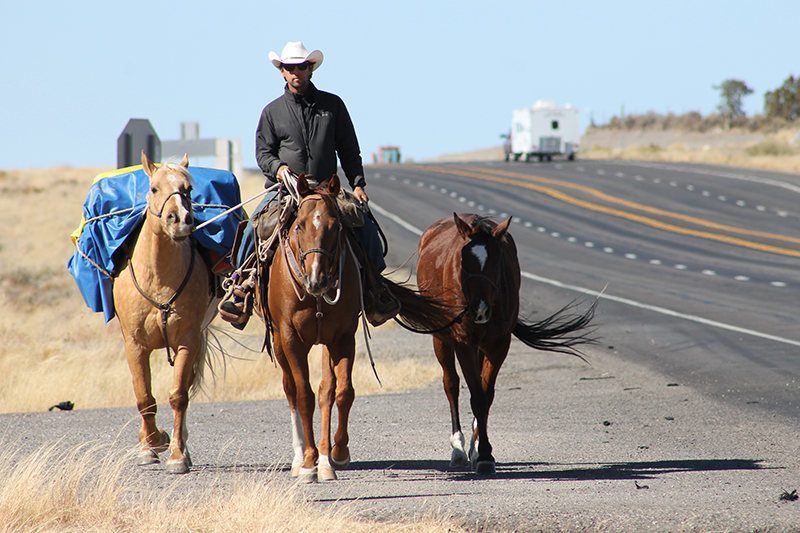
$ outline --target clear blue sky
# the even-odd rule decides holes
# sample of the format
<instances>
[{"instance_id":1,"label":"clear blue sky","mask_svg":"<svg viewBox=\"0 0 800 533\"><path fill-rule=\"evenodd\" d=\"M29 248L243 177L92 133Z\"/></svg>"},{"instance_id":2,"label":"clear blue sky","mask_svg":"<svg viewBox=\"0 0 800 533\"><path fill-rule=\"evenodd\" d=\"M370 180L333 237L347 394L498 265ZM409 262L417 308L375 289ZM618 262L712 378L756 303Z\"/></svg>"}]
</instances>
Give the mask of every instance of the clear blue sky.
<instances>
[{"instance_id":1,"label":"clear blue sky","mask_svg":"<svg viewBox=\"0 0 800 533\"><path fill-rule=\"evenodd\" d=\"M162 139L177 139L180 121L199 121L202 136L241 138L244 166L254 167L254 130L262 106L282 93L283 81L267 59L268 50L279 51L287 40L303 40L310 49L322 49L326 61L313 77L318 87L342 96L355 122L365 162L379 144L399 144L405 157L420 158L499 145L498 135L509 128L511 109L546 99L579 107L584 127L591 116L600 123L621 112L713 112L720 98L712 86L727 78L742 79L756 91L744 101L748 114L762 112L764 92L780 85L789 74L800 75L800 48L797 31L800 1L570 1L306 1L81 1L3 0L0 4L0 169L57 166L115 166L116 139L129 118L148 118Z\"/></svg>"}]
</instances>

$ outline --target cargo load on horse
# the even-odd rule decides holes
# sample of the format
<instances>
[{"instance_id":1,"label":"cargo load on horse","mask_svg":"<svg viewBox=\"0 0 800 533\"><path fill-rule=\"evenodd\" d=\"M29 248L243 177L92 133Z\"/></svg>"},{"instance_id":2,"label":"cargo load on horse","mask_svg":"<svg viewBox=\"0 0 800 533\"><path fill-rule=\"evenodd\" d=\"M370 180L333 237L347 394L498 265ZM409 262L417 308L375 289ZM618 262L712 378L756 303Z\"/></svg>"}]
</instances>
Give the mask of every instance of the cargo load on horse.
<instances>
[{"instance_id":1,"label":"cargo load on horse","mask_svg":"<svg viewBox=\"0 0 800 533\"><path fill-rule=\"evenodd\" d=\"M149 188L149 179L140 165L124 168L98 175L91 186L84 204L82 221L71 237L76 248L67 265L88 307L97 312L103 312L106 322L115 316L112 292L112 279L124 265L124 246L131 236L138 232L143 222ZM191 199L196 225L202 224L241 202L239 186L234 174L225 170L197 167L189 167L194 182ZM246 219L246 213L241 208L191 234L206 259L217 273L224 273L229 267L227 257L230 252L239 220Z\"/></svg>"}]
</instances>

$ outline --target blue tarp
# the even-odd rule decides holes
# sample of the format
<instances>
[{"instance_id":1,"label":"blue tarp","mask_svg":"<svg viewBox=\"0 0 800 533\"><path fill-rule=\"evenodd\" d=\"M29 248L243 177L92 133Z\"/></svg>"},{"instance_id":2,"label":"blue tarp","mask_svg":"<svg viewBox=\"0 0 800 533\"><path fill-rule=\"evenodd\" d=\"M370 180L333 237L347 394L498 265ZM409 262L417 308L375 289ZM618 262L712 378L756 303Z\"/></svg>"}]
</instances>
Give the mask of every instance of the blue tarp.
<instances>
[{"instance_id":1,"label":"blue tarp","mask_svg":"<svg viewBox=\"0 0 800 533\"><path fill-rule=\"evenodd\" d=\"M90 188L84 206L82 223L72 236L77 249L68 262L67 268L73 276L88 307L97 312L103 311L106 322L115 316L112 288L112 280L107 274L115 271L115 253L126 240L141 224L147 203L146 199L149 188L149 178L139 165L99 176ZM233 173L221 170L199 167L188 167L192 177L192 200L194 214L198 225L208 220L241 202L239 186ZM219 256L224 256L230 253L239 220L246 219L246 214L242 208L210 224L193 234L199 245Z\"/></svg>"}]
</instances>

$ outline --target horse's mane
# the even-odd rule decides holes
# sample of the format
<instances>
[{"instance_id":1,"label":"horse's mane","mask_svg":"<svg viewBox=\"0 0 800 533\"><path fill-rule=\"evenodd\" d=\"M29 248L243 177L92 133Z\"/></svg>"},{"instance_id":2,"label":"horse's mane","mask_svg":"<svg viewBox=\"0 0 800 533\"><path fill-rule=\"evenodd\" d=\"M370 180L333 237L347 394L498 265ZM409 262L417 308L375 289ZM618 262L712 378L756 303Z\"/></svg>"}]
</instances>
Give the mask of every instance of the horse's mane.
<instances>
[{"instance_id":1,"label":"horse's mane","mask_svg":"<svg viewBox=\"0 0 800 533\"><path fill-rule=\"evenodd\" d=\"M163 163L163 167L171 171L174 171L180 174L187 179L191 181L191 174L188 169L183 167L179 163L169 162Z\"/></svg>"}]
</instances>

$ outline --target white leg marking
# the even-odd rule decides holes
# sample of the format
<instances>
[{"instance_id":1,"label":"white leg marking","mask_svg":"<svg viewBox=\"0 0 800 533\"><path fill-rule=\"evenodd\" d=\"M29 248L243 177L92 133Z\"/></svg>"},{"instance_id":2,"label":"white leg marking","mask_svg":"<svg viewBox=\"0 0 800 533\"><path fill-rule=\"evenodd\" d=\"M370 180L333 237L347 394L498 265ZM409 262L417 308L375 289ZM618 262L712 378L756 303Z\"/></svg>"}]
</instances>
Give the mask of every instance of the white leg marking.
<instances>
[{"instance_id":1,"label":"white leg marking","mask_svg":"<svg viewBox=\"0 0 800 533\"><path fill-rule=\"evenodd\" d=\"M304 461L303 446L304 448L304 439L301 421L295 410L291 410L292 445L294 453L292 464L292 476L297 477Z\"/></svg>"},{"instance_id":2,"label":"white leg marking","mask_svg":"<svg viewBox=\"0 0 800 533\"><path fill-rule=\"evenodd\" d=\"M463 433L459 430L451 435L450 439L451 449L452 447L451 454L450 466L453 467L466 466L468 462L468 457L465 448L465 439Z\"/></svg>"},{"instance_id":3,"label":"white leg marking","mask_svg":"<svg viewBox=\"0 0 800 533\"><path fill-rule=\"evenodd\" d=\"M478 457L478 452L479 440L476 435L477 427L478 427L476 418L473 418L473 422L472 426L473 430L471 434L470 444L469 449L469 459L474 465L477 461Z\"/></svg>"},{"instance_id":4,"label":"white leg marking","mask_svg":"<svg viewBox=\"0 0 800 533\"><path fill-rule=\"evenodd\" d=\"M318 461L318 472L317 470L318 479L322 481L332 481L337 479L337 477L334 466L331 463L328 455L320 455Z\"/></svg>"}]
</instances>

